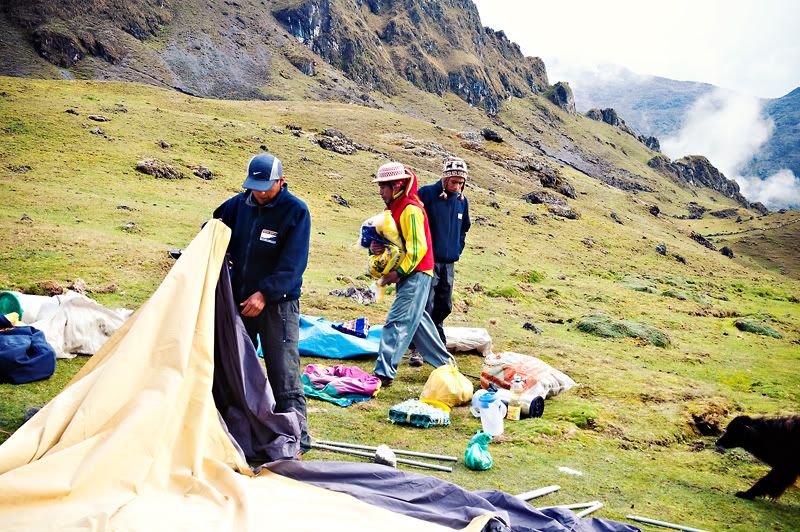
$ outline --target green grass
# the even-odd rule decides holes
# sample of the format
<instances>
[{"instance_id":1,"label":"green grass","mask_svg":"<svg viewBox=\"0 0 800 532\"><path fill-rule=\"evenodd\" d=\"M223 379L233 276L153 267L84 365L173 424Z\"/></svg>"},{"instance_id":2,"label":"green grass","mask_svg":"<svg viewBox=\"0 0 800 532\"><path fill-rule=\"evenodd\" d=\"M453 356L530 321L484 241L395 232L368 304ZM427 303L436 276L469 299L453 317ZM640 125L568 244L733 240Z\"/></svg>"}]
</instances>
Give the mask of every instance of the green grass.
<instances>
[{"instance_id":1,"label":"green grass","mask_svg":"<svg viewBox=\"0 0 800 532\"><path fill-rule=\"evenodd\" d=\"M301 303L302 312L338 321L364 315L381 324L393 299L365 307L327 293L353 280L364 285L365 255L354 245L361 222L384 208L369 177L388 158L414 165L425 184L436 179L441 159L403 147L406 142L434 142L467 159L471 172L467 194L473 216L485 216L496 225L473 225L455 275L455 310L445 324L488 328L496 352L508 350L537 356L571 376L580 386L546 402L544 417L507 424L505 435L490 444L494 467L478 474L458 463L453 473L433 473L469 489L499 488L515 494L552 483L563 488L537 502L544 505L599 499L606 505L594 515L618 519L633 513L710 530L795 530L800 528L800 489L790 489L778 502L738 500L732 494L751 485L767 469L744 452L717 453L711 436L701 436L697 419L722 425L735 414L797 413L799 399L800 282L774 268L788 239L737 250L733 261L694 243L687 235L711 223L722 233L742 228L732 220L681 220L652 217L643 202L684 214L686 202L695 201L715 210L734 206L731 201L704 189L681 189L644 167L648 153L601 124L563 115L563 129L588 151L654 180L655 193L630 194L608 187L569 168L561 169L580 194L569 203L581 213L580 221L548 217L546 208L524 203L519 197L533 188L531 177L505 169L499 161L531 152L510 134L502 147L486 156L464 149L458 132L492 126L486 117L454 97L396 97L391 104L403 113L332 103L289 101L255 102L211 101L131 84L0 79L0 127L14 131L0 138L0 289L34 289L49 280L64 285L80 276L102 304L137 308L151 295L171 266L166 250L186 246L217 205L239 190L247 160L264 144L283 161L290 189L309 205L313 221L311 250ZM310 429L315 438L352 441L461 456L480 423L463 407L454 408L450 428L422 430L390 424L386 418L391 405L420 394L430 369L402 366L395 384L373 400L344 409L314 400L309 403ZM57 374L46 382L0 387L0 442L20 425L25 409L54 397L85 360L58 361ZM603 338L579 331L579 318L600 313L655 327L670 337L671 348L661 348L635 337ZM510 101L501 115L504 122L518 131L542 130L542 142L558 141L540 98ZM346 156L324 151L310 141L310 133L334 126L375 151ZM156 156L187 174L186 180L160 180L134 171L137 161ZM733 325L737 317L762 320L785 335L779 338L741 332ZM480 356L458 355L459 368L467 375L480 375ZM105 137L89 134L93 113L110 115ZM685 266L652 250L660 241L688 260ZM207 182L192 176L190 165L208 166L218 178ZM271 129L297 123L308 134L297 137ZM349 459L341 455L312 450L309 459ZM559 465L581 470L582 478L558 472ZM142 231L130 234L120 228L131 220ZM542 329L540 336L521 328L526 321ZM335 193L352 205L347 209L330 200ZM521 217L532 212L540 218L533 227ZM351 363L371 371L372 360L355 360ZM661 297L666 290L684 293L687 298ZM604 141L626 147L627 159ZM27 165L31 171L13 173L8 167ZM173 145L165 151L156 144L161 138ZM129 112L110 113L120 102ZM609 219L613 210L626 224ZM101 293L111 283L119 289ZM26 213L34 222L19 221Z\"/></svg>"}]
</instances>

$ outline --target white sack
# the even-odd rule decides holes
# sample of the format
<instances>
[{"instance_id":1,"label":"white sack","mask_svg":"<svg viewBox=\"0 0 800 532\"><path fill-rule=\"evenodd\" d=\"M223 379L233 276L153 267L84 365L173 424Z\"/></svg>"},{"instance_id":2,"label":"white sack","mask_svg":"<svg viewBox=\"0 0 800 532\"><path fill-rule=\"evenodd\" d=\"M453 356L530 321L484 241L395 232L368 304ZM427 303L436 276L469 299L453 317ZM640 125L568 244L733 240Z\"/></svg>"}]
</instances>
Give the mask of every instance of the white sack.
<instances>
[{"instance_id":1,"label":"white sack","mask_svg":"<svg viewBox=\"0 0 800 532\"><path fill-rule=\"evenodd\" d=\"M475 350L479 352L484 356L492 353L492 339L487 330L483 328L451 327L445 327L444 331L446 338L446 346L449 351L454 352L467 352Z\"/></svg>"},{"instance_id":2,"label":"white sack","mask_svg":"<svg viewBox=\"0 0 800 532\"><path fill-rule=\"evenodd\" d=\"M17 292L12 292L18 299L23 310L20 320L24 323L29 325L35 322L51 316L56 312L64 296L46 296L25 294Z\"/></svg>"},{"instance_id":3,"label":"white sack","mask_svg":"<svg viewBox=\"0 0 800 532\"><path fill-rule=\"evenodd\" d=\"M61 303L54 313L33 323L32 326L43 331L48 342L55 350L57 358L73 358L78 354L93 355L105 342L125 321L133 312L125 309L109 309L89 298L72 291L70 291L59 297Z\"/></svg>"}]
</instances>

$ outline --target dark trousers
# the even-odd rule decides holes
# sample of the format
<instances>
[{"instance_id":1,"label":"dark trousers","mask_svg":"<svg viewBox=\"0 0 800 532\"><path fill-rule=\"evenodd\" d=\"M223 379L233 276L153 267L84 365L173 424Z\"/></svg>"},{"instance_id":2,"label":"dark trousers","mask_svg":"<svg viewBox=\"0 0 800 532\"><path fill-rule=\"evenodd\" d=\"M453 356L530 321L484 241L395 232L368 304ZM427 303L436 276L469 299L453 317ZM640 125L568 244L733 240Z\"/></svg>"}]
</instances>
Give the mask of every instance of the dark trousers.
<instances>
[{"instance_id":1,"label":"dark trousers","mask_svg":"<svg viewBox=\"0 0 800 532\"><path fill-rule=\"evenodd\" d=\"M243 321L248 334L254 345L258 345L256 335L260 336L268 380L271 386L276 402L275 411L280 413L294 411L301 413L304 418L301 430L301 450L305 453L310 447L311 441L307 431L306 402L302 383L298 345L299 335L299 300L278 302L267 302L261 313L253 318L243 317Z\"/></svg>"},{"instance_id":2,"label":"dark trousers","mask_svg":"<svg viewBox=\"0 0 800 532\"><path fill-rule=\"evenodd\" d=\"M454 263L434 262L433 278L429 292L426 307L426 311L430 316L436 327L438 335L446 346L446 339L443 328L443 321L452 313L452 296L454 280ZM409 347L413 350L415 347L413 342Z\"/></svg>"}]
</instances>

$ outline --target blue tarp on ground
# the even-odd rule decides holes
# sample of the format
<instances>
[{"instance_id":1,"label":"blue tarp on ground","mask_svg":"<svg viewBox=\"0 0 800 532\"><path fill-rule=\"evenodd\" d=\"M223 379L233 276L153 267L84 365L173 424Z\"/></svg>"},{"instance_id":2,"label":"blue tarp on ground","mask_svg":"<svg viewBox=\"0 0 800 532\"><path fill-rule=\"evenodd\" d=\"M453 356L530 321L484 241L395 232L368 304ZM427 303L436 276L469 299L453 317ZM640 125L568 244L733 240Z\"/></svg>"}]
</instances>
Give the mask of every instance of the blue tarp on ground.
<instances>
[{"instance_id":1,"label":"blue tarp on ground","mask_svg":"<svg viewBox=\"0 0 800 532\"><path fill-rule=\"evenodd\" d=\"M314 356L335 359L343 359L366 355L377 356L383 325L374 325L370 327L368 336L364 339L337 331L331 326L335 323L320 317L300 315L299 350L301 356Z\"/></svg>"}]
</instances>

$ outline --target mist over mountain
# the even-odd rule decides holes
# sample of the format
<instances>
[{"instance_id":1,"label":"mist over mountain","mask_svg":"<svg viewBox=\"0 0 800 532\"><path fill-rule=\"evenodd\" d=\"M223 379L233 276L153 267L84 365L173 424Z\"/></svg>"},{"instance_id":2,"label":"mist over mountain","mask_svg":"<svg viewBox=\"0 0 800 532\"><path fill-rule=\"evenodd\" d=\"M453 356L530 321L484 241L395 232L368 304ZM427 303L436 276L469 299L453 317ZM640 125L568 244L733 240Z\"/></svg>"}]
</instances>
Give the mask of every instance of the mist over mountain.
<instances>
[{"instance_id":1,"label":"mist over mountain","mask_svg":"<svg viewBox=\"0 0 800 532\"><path fill-rule=\"evenodd\" d=\"M754 201L761 201L772 208L797 207L800 202L800 133L800 88L777 99L760 99L703 83L640 75L615 65L605 65L593 70L567 70L574 92L575 103L579 113L599 108L611 108L637 133L658 138L663 151L673 159L688 155L703 154L728 177L738 181L744 193Z\"/></svg>"}]
</instances>

